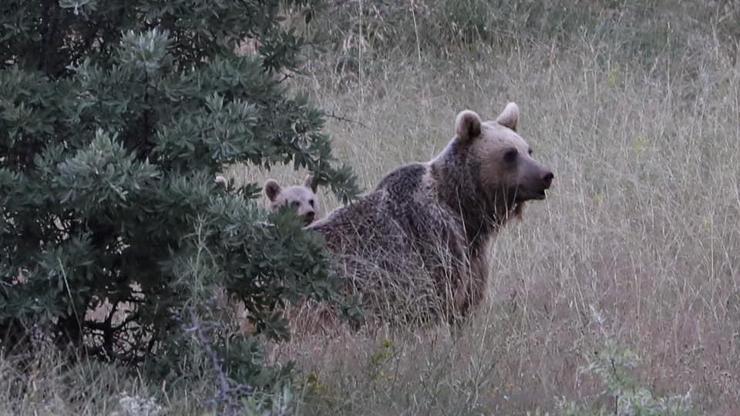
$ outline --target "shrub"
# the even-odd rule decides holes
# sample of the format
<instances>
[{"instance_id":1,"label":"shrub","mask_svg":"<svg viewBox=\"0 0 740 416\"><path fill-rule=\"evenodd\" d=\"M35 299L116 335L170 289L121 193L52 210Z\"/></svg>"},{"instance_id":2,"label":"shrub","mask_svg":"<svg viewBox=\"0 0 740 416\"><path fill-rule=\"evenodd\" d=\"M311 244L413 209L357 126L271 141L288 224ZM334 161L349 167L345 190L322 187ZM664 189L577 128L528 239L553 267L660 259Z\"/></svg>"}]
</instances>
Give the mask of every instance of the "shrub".
<instances>
[{"instance_id":1,"label":"shrub","mask_svg":"<svg viewBox=\"0 0 740 416\"><path fill-rule=\"evenodd\" d=\"M288 335L277 311L286 300L306 295L326 299L333 293L321 241L303 232L299 221L286 212L267 218L252 202L259 190L255 184L224 188L214 183L214 177L226 164L245 163L265 169L280 163L308 169L345 201L357 193L350 169L336 166L327 135L322 134L323 118L303 97L292 97L279 80L298 65L303 39L279 26L281 5L310 13L317 1L221 1L182 0L162 2L71 0L33 2L10 0L0 5L0 329L4 351L28 352L33 336L87 356L128 364L151 360L150 373L166 374L187 368L187 350L203 340L193 336L193 322L213 318L213 287L225 288L227 296L243 301L258 332L279 339ZM239 344L218 327L204 335L231 377L267 384L271 377L259 378L259 350L253 343ZM253 371L239 373L239 363L227 358L229 352L248 354L240 359L251 362ZM238 54L240 43L251 39L258 47L254 54Z\"/></svg>"}]
</instances>

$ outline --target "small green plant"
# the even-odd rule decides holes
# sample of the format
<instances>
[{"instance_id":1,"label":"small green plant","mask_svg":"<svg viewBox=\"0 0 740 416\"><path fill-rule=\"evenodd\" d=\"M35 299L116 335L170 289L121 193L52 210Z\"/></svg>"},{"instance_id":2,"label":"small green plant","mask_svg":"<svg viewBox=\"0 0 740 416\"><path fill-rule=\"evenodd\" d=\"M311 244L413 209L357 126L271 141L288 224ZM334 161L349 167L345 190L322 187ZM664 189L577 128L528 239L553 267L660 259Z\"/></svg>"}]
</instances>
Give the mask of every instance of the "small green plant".
<instances>
[{"instance_id":1,"label":"small green plant","mask_svg":"<svg viewBox=\"0 0 740 416\"><path fill-rule=\"evenodd\" d=\"M611 414L619 416L686 416L695 414L692 404L690 391L682 395L673 395L665 397L656 397L650 389L640 384L634 374L640 363L639 356L628 348L618 345L605 327L603 316L592 306L591 308L593 319L598 327L603 344L589 359L589 365L583 369L584 372L596 376L605 387L601 395L607 398L605 405L594 406L580 405L571 401L563 400L560 404L562 414L566 416L577 416L606 415Z\"/></svg>"},{"instance_id":2,"label":"small green plant","mask_svg":"<svg viewBox=\"0 0 740 416\"><path fill-rule=\"evenodd\" d=\"M298 414L297 407L299 401L296 396L291 384L285 383L280 386L272 393L249 396L243 399L243 407L242 414L246 416L284 416Z\"/></svg>"},{"instance_id":3,"label":"small green plant","mask_svg":"<svg viewBox=\"0 0 740 416\"><path fill-rule=\"evenodd\" d=\"M123 391L120 396L118 402L120 409L121 410L112 412L112 416L159 416L162 412L162 406L158 404L156 399L152 397L146 398L136 395L130 395Z\"/></svg>"},{"instance_id":4,"label":"small green plant","mask_svg":"<svg viewBox=\"0 0 740 416\"><path fill-rule=\"evenodd\" d=\"M387 380L389 376L384 369L387 363L393 358L395 354L393 342L388 339L384 339L373 354L369 357L368 368L369 378L375 382Z\"/></svg>"}]
</instances>

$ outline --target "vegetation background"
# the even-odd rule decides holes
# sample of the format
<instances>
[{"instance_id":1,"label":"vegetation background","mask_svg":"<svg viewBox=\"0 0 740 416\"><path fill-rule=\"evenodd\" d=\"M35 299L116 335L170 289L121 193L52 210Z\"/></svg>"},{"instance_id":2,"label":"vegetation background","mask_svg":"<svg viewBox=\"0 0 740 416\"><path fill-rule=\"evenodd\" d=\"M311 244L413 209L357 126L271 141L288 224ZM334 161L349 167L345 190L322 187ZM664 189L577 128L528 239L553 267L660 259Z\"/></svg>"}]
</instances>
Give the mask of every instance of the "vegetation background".
<instances>
[{"instance_id":1,"label":"vegetation background","mask_svg":"<svg viewBox=\"0 0 740 416\"><path fill-rule=\"evenodd\" d=\"M368 328L358 333L300 334L289 342L269 345L267 359L275 364L294 361L298 374L291 386L277 392L268 413L405 415L552 414L734 414L740 406L740 30L740 1L609 1L361 0L331 1L308 22L288 19L282 23L314 39L318 47L308 54L301 71L288 74L290 87L305 94L329 115L326 128L338 158L352 166L363 189L371 189L386 172L403 163L432 158L452 136L454 115L466 107L492 119L507 101L516 101L522 109L521 132L534 148L536 157L554 169L556 180L546 202L529 204L523 222L505 228L493 247L489 301L460 335L452 337L446 327L419 329ZM22 373L8 360L1 361L0 404L30 414L204 414L214 386L208 376L173 385L156 384L123 370L86 360L70 368L51 352L38 357ZM303 173L287 169L266 172L237 165L227 172L238 184L275 177L282 182L300 183ZM340 205L331 195L322 195L325 211Z\"/></svg>"}]
</instances>

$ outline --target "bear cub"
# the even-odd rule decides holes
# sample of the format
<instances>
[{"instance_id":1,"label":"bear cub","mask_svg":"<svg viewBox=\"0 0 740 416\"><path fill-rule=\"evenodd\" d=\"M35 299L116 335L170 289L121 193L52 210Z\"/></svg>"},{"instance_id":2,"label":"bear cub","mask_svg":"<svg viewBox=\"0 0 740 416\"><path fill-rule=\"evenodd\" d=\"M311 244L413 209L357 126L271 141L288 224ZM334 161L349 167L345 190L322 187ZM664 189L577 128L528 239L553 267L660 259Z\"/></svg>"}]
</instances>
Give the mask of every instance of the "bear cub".
<instances>
[{"instance_id":1,"label":"bear cub","mask_svg":"<svg viewBox=\"0 0 740 416\"><path fill-rule=\"evenodd\" d=\"M310 225L316 219L319 207L317 198L315 193L317 189L317 183L312 175L308 175L303 185L295 185L282 188L275 179L268 179L264 185L264 192L267 199L267 207L271 212L275 212L283 207L289 207L302 219L305 225Z\"/></svg>"}]
</instances>

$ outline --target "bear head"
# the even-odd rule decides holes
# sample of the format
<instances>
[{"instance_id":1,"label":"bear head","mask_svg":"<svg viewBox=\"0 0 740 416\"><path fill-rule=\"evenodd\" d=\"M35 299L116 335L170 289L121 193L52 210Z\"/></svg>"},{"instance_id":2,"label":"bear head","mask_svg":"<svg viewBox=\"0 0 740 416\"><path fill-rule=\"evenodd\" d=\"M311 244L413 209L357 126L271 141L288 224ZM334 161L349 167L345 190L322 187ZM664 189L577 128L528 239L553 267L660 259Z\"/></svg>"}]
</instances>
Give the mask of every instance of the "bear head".
<instances>
[{"instance_id":1,"label":"bear head","mask_svg":"<svg viewBox=\"0 0 740 416\"><path fill-rule=\"evenodd\" d=\"M457 115L455 123L455 136L445 150L431 164L441 164L448 177L457 177L453 180L445 179L457 184L456 193L466 192L474 196L468 196L458 203L476 205L468 208L493 210L490 215L501 221L511 214L520 217L525 202L529 200L544 199L546 190L551 186L554 176L552 171L533 158L533 150L529 145L517 132L519 109L515 103L508 103L502 112L495 120L483 121L477 113L466 109Z\"/></svg>"},{"instance_id":2,"label":"bear head","mask_svg":"<svg viewBox=\"0 0 740 416\"><path fill-rule=\"evenodd\" d=\"M275 179L270 179L265 182L264 189L265 194L268 200L268 210L275 212L283 207L289 207L303 220L306 225L310 224L315 220L318 209L318 202L315 192L317 188L317 183L310 174L306 179L304 185L299 185L282 188Z\"/></svg>"}]
</instances>

